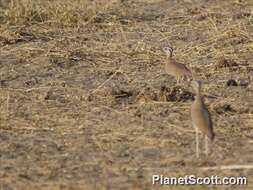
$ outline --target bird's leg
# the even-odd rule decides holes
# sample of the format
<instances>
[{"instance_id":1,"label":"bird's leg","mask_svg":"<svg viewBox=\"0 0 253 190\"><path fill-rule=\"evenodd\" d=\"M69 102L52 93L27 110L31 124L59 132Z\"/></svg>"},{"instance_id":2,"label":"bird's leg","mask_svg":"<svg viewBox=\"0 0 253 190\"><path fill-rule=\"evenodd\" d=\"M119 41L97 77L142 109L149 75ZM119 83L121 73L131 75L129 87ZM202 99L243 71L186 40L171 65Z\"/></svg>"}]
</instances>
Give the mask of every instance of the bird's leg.
<instances>
[{"instance_id":1,"label":"bird's leg","mask_svg":"<svg viewBox=\"0 0 253 190\"><path fill-rule=\"evenodd\" d=\"M182 76L182 80L184 83L185 79L186 76Z\"/></svg>"},{"instance_id":2,"label":"bird's leg","mask_svg":"<svg viewBox=\"0 0 253 190\"><path fill-rule=\"evenodd\" d=\"M189 82L193 79L190 77L191 76L187 77L187 82Z\"/></svg>"},{"instance_id":3,"label":"bird's leg","mask_svg":"<svg viewBox=\"0 0 253 190\"><path fill-rule=\"evenodd\" d=\"M141 113L141 126L144 127L144 115L145 114Z\"/></svg>"},{"instance_id":4,"label":"bird's leg","mask_svg":"<svg viewBox=\"0 0 253 190\"><path fill-rule=\"evenodd\" d=\"M205 154L208 155L209 153L208 139L207 135L206 137L205 135Z\"/></svg>"},{"instance_id":5,"label":"bird's leg","mask_svg":"<svg viewBox=\"0 0 253 190\"><path fill-rule=\"evenodd\" d=\"M197 135L199 135L197 127L195 127L195 131L196 135L195 133L196 137L195 135L196 145L196 157L199 158L199 136Z\"/></svg>"},{"instance_id":6,"label":"bird's leg","mask_svg":"<svg viewBox=\"0 0 253 190\"><path fill-rule=\"evenodd\" d=\"M179 85L180 77L179 76L175 78L177 78L177 80L176 84Z\"/></svg>"},{"instance_id":7,"label":"bird's leg","mask_svg":"<svg viewBox=\"0 0 253 190\"><path fill-rule=\"evenodd\" d=\"M188 81L188 77L184 75L182 78L183 82L186 81L186 83L190 82Z\"/></svg>"}]
</instances>

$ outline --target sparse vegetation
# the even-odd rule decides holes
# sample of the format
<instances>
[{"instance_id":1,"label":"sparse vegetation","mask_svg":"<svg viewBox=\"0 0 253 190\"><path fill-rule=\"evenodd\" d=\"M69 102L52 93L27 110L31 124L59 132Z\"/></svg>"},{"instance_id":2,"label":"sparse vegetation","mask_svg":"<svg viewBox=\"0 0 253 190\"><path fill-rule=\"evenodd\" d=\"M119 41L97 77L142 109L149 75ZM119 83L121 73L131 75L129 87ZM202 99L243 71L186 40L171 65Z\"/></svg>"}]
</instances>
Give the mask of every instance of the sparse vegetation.
<instances>
[{"instance_id":1,"label":"sparse vegetation","mask_svg":"<svg viewBox=\"0 0 253 190\"><path fill-rule=\"evenodd\" d=\"M250 190L253 182L251 169L216 170L212 171L198 169L222 165L242 165L252 166L253 110L253 1L226 0L216 1L200 0L196 1L186 0L144 0L140 1L128 0L63 0L0 0L0 137L0 189L153 189L150 176L157 174L172 176L196 175L205 176L217 175L224 176L248 176ZM203 156L199 160L195 159L194 131L190 121L190 107L194 92L187 86L175 86L175 79L165 74L164 67L166 57L161 48L168 44L173 46L176 59L186 64L193 72L196 78L201 80L205 83L203 91L205 99L213 118L216 137L213 153L207 158ZM190 189L194 187L188 186L181 188ZM206 189L199 185L196 189ZM235 186L228 189L239 189ZM157 185L156 189L163 188Z\"/></svg>"}]
</instances>

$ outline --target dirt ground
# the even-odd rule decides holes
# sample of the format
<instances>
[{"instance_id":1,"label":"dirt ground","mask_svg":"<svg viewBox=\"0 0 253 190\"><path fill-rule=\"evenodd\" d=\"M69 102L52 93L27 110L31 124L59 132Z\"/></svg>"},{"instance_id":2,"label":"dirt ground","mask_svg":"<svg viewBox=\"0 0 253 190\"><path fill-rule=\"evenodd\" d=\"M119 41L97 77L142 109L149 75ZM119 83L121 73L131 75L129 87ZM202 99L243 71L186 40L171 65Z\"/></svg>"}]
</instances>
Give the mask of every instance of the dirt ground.
<instances>
[{"instance_id":1,"label":"dirt ground","mask_svg":"<svg viewBox=\"0 0 253 190\"><path fill-rule=\"evenodd\" d=\"M62 1L58 0L0 0L0 140L0 189L7 190L33 189L44 190L75 190L176 189L253 189L253 0L111 0ZM212 144L210 156L205 156L203 143L201 140L201 158L195 159L195 134L190 118L190 106L193 100L194 93L187 82L177 85L175 79L164 72L166 56L161 49L168 44L174 47L176 59L191 68L195 78L202 81L204 98L212 117L216 138ZM168 186L152 185L152 175L177 176L193 175L200 176L247 176L248 186Z\"/></svg>"}]
</instances>

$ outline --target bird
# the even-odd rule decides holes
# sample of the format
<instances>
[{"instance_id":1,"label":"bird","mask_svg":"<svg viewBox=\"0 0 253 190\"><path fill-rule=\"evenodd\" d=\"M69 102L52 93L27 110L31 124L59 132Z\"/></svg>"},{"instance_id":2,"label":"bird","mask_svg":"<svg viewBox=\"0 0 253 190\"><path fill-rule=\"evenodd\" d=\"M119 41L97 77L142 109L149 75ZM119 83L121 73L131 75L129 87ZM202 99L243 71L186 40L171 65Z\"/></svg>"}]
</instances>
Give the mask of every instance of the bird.
<instances>
[{"instance_id":1,"label":"bird","mask_svg":"<svg viewBox=\"0 0 253 190\"><path fill-rule=\"evenodd\" d=\"M169 46L167 46L163 48L163 50L167 55L168 59L165 63L165 70L167 73L168 74L173 76L176 77L177 81L177 85L179 82L181 77L182 78L183 76L183 80L185 76L192 76L192 72L183 64L178 62L172 57L173 55L173 48Z\"/></svg>"},{"instance_id":2,"label":"bird","mask_svg":"<svg viewBox=\"0 0 253 190\"><path fill-rule=\"evenodd\" d=\"M209 140L213 141L215 136L213 129L213 125L211 117L209 112L207 108L201 95L201 82L196 80L191 82L191 86L192 86L196 93L195 99L191 106L191 117L192 123L195 129L196 141L196 156L198 159L199 155L199 138L198 136L200 131L204 136L205 140L205 154L207 155L209 154L208 145L208 140Z\"/></svg>"}]
</instances>

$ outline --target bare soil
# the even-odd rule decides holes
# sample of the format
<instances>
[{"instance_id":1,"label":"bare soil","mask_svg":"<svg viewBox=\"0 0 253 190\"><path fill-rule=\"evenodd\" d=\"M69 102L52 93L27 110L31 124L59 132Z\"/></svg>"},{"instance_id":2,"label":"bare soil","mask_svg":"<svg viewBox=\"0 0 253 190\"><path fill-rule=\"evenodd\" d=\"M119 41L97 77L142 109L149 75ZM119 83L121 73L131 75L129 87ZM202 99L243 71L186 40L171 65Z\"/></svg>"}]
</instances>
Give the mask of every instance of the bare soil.
<instances>
[{"instance_id":1,"label":"bare soil","mask_svg":"<svg viewBox=\"0 0 253 190\"><path fill-rule=\"evenodd\" d=\"M207 189L207 186L152 186L152 175L179 176L191 175L202 176L247 176L248 186L212 186L211 189L253 189L253 20L253 1L249 0L135 0L107 1L95 0L77 1L6 0L0 2L0 160L0 189L6 190L23 189L74 189L94 190L113 189ZM195 159L195 134L190 118L190 106L193 100L194 94L187 81L176 86L176 80L164 72L166 57L162 51L163 45L173 45L176 59L192 69L195 79L203 81L203 95L213 120L216 137L211 146L211 154L205 157L203 140L201 143L201 158ZM236 164L239 168L233 169Z\"/></svg>"}]
</instances>

